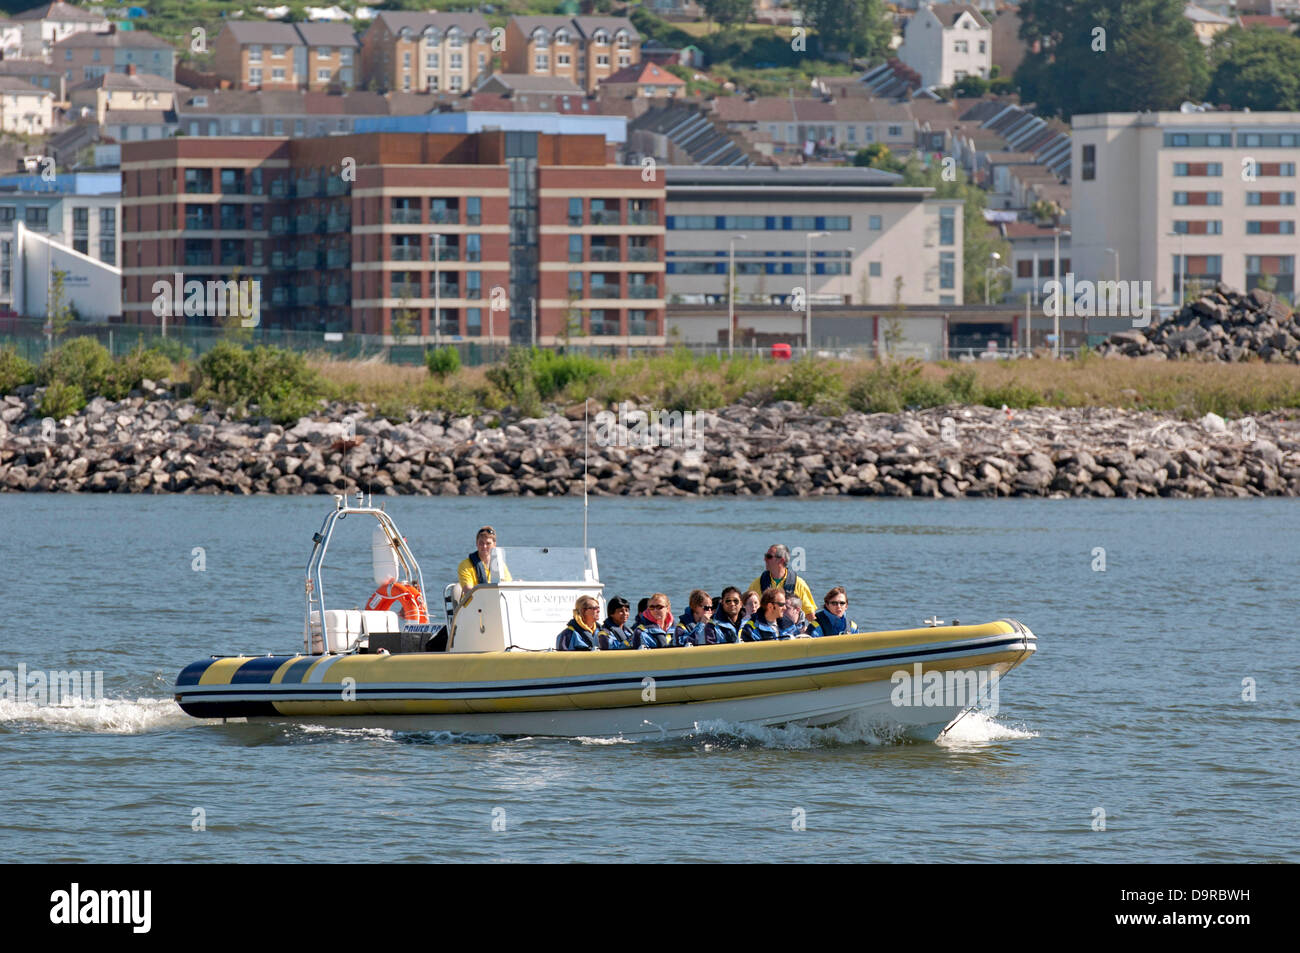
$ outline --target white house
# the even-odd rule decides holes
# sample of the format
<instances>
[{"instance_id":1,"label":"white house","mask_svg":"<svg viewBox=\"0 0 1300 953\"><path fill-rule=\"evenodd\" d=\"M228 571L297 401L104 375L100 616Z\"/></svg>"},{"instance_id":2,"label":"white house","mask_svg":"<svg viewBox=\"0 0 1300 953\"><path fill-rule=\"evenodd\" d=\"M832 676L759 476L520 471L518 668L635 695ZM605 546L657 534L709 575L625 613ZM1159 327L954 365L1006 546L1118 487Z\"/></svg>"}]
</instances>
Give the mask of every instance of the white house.
<instances>
[{"instance_id":1,"label":"white house","mask_svg":"<svg viewBox=\"0 0 1300 953\"><path fill-rule=\"evenodd\" d=\"M24 56L39 57L48 53L54 44L78 32L108 32L110 25L108 20L99 12L81 8L57 0L12 15L11 20L22 22L24 29Z\"/></svg>"},{"instance_id":2,"label":"white house","mask_svg":"<svg viewBox=\"0 0 1300 953\"><path fill-rule=\"evenodd\" d=\"M923 87L947 87L967 76L988 78L992 64L992 27L975 6L967 3L957 4L934 3L922 8L907 22L903 43L898 51L899 60L920 74Z\"/></svg>"},{"instance_id":3,"label":"white house","mask_svg":"<svg viewBox=\"0 0 1300 953\"><path fill-rule=\"evenodd\" d=\"M53 103L53 94L48 90L38 88L15 76L0 76L0 127L3 131L33 135L45 135L52 127Z\"/></svg>"}]
</instances>

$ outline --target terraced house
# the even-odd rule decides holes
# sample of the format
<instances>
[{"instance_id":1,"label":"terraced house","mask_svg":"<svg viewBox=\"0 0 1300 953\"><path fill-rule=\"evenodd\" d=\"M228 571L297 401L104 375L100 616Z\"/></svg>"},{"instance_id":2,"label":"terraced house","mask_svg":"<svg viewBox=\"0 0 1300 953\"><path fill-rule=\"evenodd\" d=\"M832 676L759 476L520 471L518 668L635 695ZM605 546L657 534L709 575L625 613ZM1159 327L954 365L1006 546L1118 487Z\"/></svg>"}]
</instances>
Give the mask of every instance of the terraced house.
<instances>
[{"instance_id":1,"label":"terraced house","mask_svg":"<svg viewBox=\"0 0 1300 953\"><path fill-rule=\"evenodd\" d=\"M506 72L567 78L590 95L597 91L600 81L627 67L640 63L641 37L626 17L580 16L520 16L511 18L506 29Z\"/></svg>"},{"instance_id":2,"label":"terraced house","mask_svg":"<svg viewBox=\"0 0 1300 953\"><path fill-rule=\"evenodd\" d=\"M106 33L78 32L54 44L51 55L52 63L63 69L68 83L73 84L97 78L111 72L124 73L132 66L138 73L155 75L170 81L175 79L175 49L168 42L143 31L112 32Z\"/></svg>"},{"instance_id":3,"label":"terraced house","mask_svg":"<svg viewBox=\"0 0 1300 953\"><path fill-rule=\"evenodd\" d=\"M227 22L216 42L214 50L214 69L221 78L230 82L235 89L276 91L304 89L315 91L351 89L355 84L357 55L360 45L350 27L340 24L307 23L299 24L260 22Z\"/></svg>"},{"instance_id":4,"label":"terraced house","mask_svg":"<svg viewBox=\"0 0 1300 953\"><path fill-rule=\"evenodd\" d=\"M486 343L496 340L625 344L663 344L663 182L644 182L639 168L612 165L604 136L494 130L475 133L373 133L317 138L183 138L123 146L123 311L128 322L154 323L152 285L181 271L187 280L230 280L233 274L262 281L262 323L267 326L385 334L412 344L452 339ZM345 158L355 161L355 181L340 175ZM187 323L220 323L206 314L182 318Z\"/></svg>"},{"instance_id":5,"label":"terraced house","mask_svg":"<svg viewBox=\"0 0 1300 953\"><path fill-rule=\"evenodd\" d=\"M364 83L376 90L451 92L468 91L491 72L493 60L492 35L485 18L479 13L440 12L402 12L384 11L375 16L361 41L361 73Z\"/></svg>"}]
</instances>

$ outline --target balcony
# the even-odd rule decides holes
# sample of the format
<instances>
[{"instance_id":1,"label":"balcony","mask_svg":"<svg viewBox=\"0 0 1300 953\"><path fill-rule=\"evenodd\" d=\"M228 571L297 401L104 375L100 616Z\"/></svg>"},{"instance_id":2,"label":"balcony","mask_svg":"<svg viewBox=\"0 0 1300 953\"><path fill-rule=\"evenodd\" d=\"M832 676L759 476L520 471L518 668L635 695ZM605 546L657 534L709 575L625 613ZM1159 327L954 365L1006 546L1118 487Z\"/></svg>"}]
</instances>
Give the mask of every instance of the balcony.
<instances>
[{"instance_id":1,"label":"balcony","mask_svg":"<svg viewBox=\"0 0 1300 953\"><path fill-rule=\"evenodd\" d=\"M437 246L437 253L436 260L433 254L433 250L431 247L430 260L445 261L459 261L459 245L449 245L444 242Z\"/></svg>"},{"instance_id":2,"label":"balcony","mask_svg":"<svg viewBox=\"0 0 1300 953\"><path fill-rule=\"evenodd\" d=\"M421 211L417 208L413 209L409 208L394 208L391 210L390 221L393 224L421 224Z\"/></svg>"},{"instance_id":3,"label":"balcony","mask_svg":"<svg viewBox=\"0 0 1300 953\"><path fill-rule=\"evenodd\" d=\"M211 266L214 262L212 251L206 252L186 252L184 258L184 263L186 267L205 266Z\"/></svg>"},{"instance_id":4,"label":"balcony","mask_svg":"<svg viewBox=\"0 0 1300 953\"><path fill-rule=\"evenodd\" d=\"M630 210L628 214L628 225L659 225L658 216L657 211L644 211Z\"/></svg>"},{"instance_id":5,"label":"balcony","mask_svg":"<svg viewBox=\"0 0 1300 953\"><path fill-rule=\"evenodd\" d=\"M326 181L326 186L325 191L327 196L339 196L347 194L349 190L349 184L343 181L341 177L337 176L331 176Z\"/></svg>"},{"instance_id":6,"label":"balcony","mask_svg":"<svg viewBox=\"0 0 1300 953\"><path fill-rule=\"evenodd\" d=\"M574 215L570 214L567 219L567 222L570 227L581 227L583 224L582 215Z\"/></svg>"},{"instance_id":7,"label":"balcony","mask_svg":"<svg viewBox=\"0 0 1300 953\"><path fill-rule=\"evenodd\" d=\"M284 306L288 300L288 290L283 286L276 286L273 290L270 297L273 305L278 306Z\"/></svg>"},{"instance_id":8,"label":"balcony","mask_svg":"<svg viewBox=\"0 0 1300 953\"><path fill-rule=\"evenodd\" d=\"M421 248L416 244L409 244L405 245L395 245L390 248L390 259L397 261L418 261L421 257Z\"/></svg>"},{"instance_id":9,"label":"balcony","mask_svg":"<svg viewBox=\"0 0 1300 953\"><path fill-rule=\"evenodd\" d=\"M595 299L616 299L620 297L619 289L617 284L611 284L605 285L593 284L590 288L587 297Z\"/></svg>"},{"instance_id":10,"label":"balcony","mask_svg":"<svg viewBox=\"0 0 1300 953\"><path fill-rule=\"evenodd\" d=\"M590 225L617 225L621 224L619 211L615 210L607 210L603 211L590 211Z\"/></svg>"},{"instance_id":11,"label":"balcony","mask_svg":"<svg viewBox=\"0 0 1300 953\"><path fill-rule=\"evenodd\" d=\"M220 224L220 229L230 231L241 231L245 228L243 216L226 215L221 217Z\"/></svg>"},{"instance_id":12,"label":"balcony","mask_svg":"<svg viewBox=\"0 0 1300 953\"><path fill-rule=\"evenodd\" d=\"M350 250L345 248L340 249L329 249L326 254L326 267L330 269L349 267L351 263Z\"/></svg>"},{"instance_id":13,"label":"balcony","mask_svg":"<svg viewBox=\"0 0 1300 953\"><path fill-rule=\"evenodd\" d=\"M590 260L596 262L616 262L620 260L619 253L617 247L605 247L593 245L590 251Z\"/></svg>"},{"instance_id":14,"label":"balcony","mask_svg":"<svg viewBox=\"0 0 1300 953\"><path fill-rule=\"evenodd\" d=\"M315 285L311 286L298 287L294 289L294 304L298 306L316 306L319 302L319 290Z\"/></svg>"},{"instance_id":15,"label":"balcony","mask_svg":"<svg viewBox=\"0 0 1300 953\"><path fill-rule=\"evenodd\" d=\"M657 286L652 284L630 284L628 290L628 297L634 299L653 299L659 297Z\"/></svg>"},{"instance_id":16,"label":"balcony","mask_svg":"<svg viewBox=\"0 0 1300 953\"><path fill-rule=\"evenodd\" d=\"M283 199L288 198L290 194L290 190L288 182L284 179L275 179L270 186L270 197Z\"/></svg>"},{"instance_id":17,"label":"balcony","mask_svg":"<svg viewBox=\"0 0 1300 953\"><path fill-rule=\"evenodd\" d=\"M295 267L299 270L318 270L324 266L324 256L315 250L305 250L298 250L295 260Z\"/></svg>"},{"instance_id":18,"label":"balcony","mask_svg":"<svg viewBox=\"0 0 1300 953\"><path fill-rule=\"evenodd\" d=\"M285 267L285 256L282 251L276 250L271 253L270 258L271 268L282 271Z\"/></svg>"},{"instance_id":19,"label":"balcony","mask_svg":"<svg viewBox=\"0 0 1300 953\"><path fill-rule=\"evenodd\" d=\"M430 221L434 224L449 224L456 225L460 224L459 210L455 208L440 208L434 207L430 213Z\"/></svg>"},{"instance_id":20,"label":"balcony","mask_svg":"<svg viewBox=\"0 0 1300 953\"><path fill-rule=\"evenodd\" d=\"M415 298L420 296L420 286L418 282L394 282L391 286L391 297L402 298Z\"/></svg>"},{"instance_id":21,"label":"balcony","mask_svg":"<svg viewBox=\"0 0 1300 953\"><path fill-rule=\"evenodd\" d=\"M460 298L460 287L458 283L453 284L440 282L437 286L438 290L438 296L445 298Z\"/></svg>"},{"instance_id":22,"label":"balcony","mask_svg":"<svg viewBox=\"0 0 1300 953\"><path fill-rule=\"evenodd\" d=\"M327 287L325 297L326 303L330 305L342 305L348 302L350 295L350 288L345 284L334 284Z\"/></svg>"},{"instance_id":23,"label":"balcony","mask_svg":"<svg viewBox=\"0 0 1300 953\"><path fill-rule=\"evenodd\" d=\"M344 214L340 215L330 214L326 219L325 229L328 233L350 231L351 225L351 220L350 215Z\"/></svg>"},{"instance_id":24,"label":"balcony","mask_svg":"<svg viewBox=\"0 0 1300 953\"><path fill-rule=\"evenodd\" d=\"M631 262L653 262L658 261L657 249L645 246L629 246L627 256L627 260Z\"/></svg>"},{"instance_id":25,"label":"balcony","mask_svg":"<svg viewBox=\"0 0 1300 953\"><path fill-rule=\"evenodd\" d=\"M319 218L314 215L298 215L295 220L294 225L294 230L297 235L306 235L314 232L319 222Z\"/></svg>"},{"instance_id":26,"label":"balcony","mask_svg":"<svg viewBox=\"0 0 1300 953\"><path fill-rule=\"evenodd\" d=\"M272 218L270 231L272 235L287 235L290 231L290 221L288 217L282 216L277 216Z\"/></svg>"},{"instance_id":27,"label":"balcony","mask_svg":"<svg viewBox=\"0 0 1300 953\"><path fill-rule=\"evenodd\" d=\"M212 230L214 220L212 216L189 215L187 214L185 218L185 228L188 230Z\"/></svg>"}]
</instances>

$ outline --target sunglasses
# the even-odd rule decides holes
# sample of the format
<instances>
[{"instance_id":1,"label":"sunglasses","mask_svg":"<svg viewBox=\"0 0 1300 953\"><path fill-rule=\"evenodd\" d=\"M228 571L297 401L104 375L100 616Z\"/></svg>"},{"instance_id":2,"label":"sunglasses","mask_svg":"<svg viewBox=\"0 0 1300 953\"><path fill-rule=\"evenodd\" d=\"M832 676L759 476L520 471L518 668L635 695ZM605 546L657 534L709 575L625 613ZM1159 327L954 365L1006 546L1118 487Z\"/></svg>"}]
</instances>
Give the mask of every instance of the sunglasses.
<instances>
[{"instance_id":1,"label":"sunglasses","mask_svg":"<svg viewBox=\"0 0 1300 953\"><path fill-rule=\"evenodd\" d=\"M773 606L774 605L781 608L785 608L788 604L786 602L783 602L779 603L773 603Z\"/></svg>"},{"instance_id":2,"label":"sunglasses","mask_svg":"<svg viewBox=\"0 0 1300 953\"><path fill-rule=\"evenodd\" d=\"M668 607L667 605L659 604L652 604L647 608L659 610L663 609L667 609Z\"/></svg>"},{"instance_id":3,"label":"sunglasses","mask_svg":"<svg viewBox=\"0 0 1300 953\"><path fill-rule=\"evenodd\" d=\"M713 611L714 606L710 605L706 605L698 607L701 611Z\"/></svg>"},{"instance_id":4,"label":"sunglasses","mask_svg":"<svg viewBox=\"0 0 1300 953\"><path fill-rule=\"evenodd\" d=\"M766 560L776 560L781 558L780 556L772 554L766 554L765 557Z\"/></svg>"},{"instance_id":5,"label":"sunglasses","mask_svg":"<svg viewBox=\"0 0 1300 953\"><path fill-rule=\"evenodd\" d=\"M847 605L847 600L838 600L836 601L832 601L827 604L829 605L834 606L841 605Z\"/></svg>"},{"instance_id":6,"label":"sunglasses","mask_svg":"<svg viewBox=\"0 0 1300 953\"><path fill-rule=\"evenodd\" d=\"M742 601L738 598L734 597L731 597L723 600L723 604L738 604Z\"/></svg>"},{"instance_id":7,"label":"sunglasses","mask_svg":"<svg viewBox=\"0 0 1300 953\"><path fill-rule=\"evenodd\" d=\"M579 610L584 614L588 612L598 612L599 608L596 606L589 606Z\"/></svg>"}]
</instances>

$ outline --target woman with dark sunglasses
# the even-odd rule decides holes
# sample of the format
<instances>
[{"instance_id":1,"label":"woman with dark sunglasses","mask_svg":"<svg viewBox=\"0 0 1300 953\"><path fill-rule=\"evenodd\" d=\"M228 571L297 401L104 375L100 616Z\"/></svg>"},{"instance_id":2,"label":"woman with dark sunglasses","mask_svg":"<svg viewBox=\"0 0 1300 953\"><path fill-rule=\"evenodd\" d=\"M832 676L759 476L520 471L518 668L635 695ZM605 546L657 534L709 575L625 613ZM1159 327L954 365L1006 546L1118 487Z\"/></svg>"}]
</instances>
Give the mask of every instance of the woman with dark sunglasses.
<instances>
[{"instance_id":1,"label":"woman with dark sunglasses","mask_svg":"<svg viewBox=\"0 0 1300 953\"><path fill-rule=\"evenodd\" d=\"M823 608L816 613L816 629L810 633L815 637L858 633L858 627L855 622L846 617L847 599L845 588L836 586L826 594Z\"/></svg>"},{"instance_id":2,"label":"woman with dark sunglasses","mask_svg":"<svg viewBox=\"0 0 1300 953\"><path fill-rule=\"evenodd\" d=\"M663 648L672 646L671 621L670 601L664 593L654 593L649 598L645 610L638 615L632 631L639 641L638 648Z\"/></svg>"},{"instance_id":3,"label":"woman with dark sunglasses","mask_svg":"<svg viewBox=\"0 0 1300 953\"><path fill-rule=\"evenodd\" d=\"M742 595L736 587L726 587L715 603L715 608L713 621L722 642L733 643L739 641L739 630L744 621Z\"/></svg>"}]
</instances>

